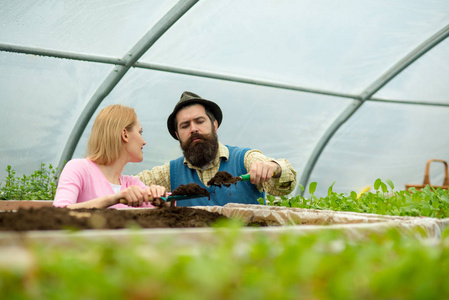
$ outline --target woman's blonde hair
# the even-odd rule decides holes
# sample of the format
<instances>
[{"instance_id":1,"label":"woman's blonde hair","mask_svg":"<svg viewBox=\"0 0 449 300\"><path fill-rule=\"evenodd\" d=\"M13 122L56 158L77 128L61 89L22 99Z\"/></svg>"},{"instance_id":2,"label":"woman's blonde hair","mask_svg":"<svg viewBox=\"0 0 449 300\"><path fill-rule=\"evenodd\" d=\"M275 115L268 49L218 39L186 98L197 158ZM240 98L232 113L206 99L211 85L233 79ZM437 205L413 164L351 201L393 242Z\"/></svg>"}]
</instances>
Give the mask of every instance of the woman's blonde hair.
<instances>
[{"instance_id":1,"label":"woman's blonde hair","mask_svg":"<svg viewBox=\"0 0 449 300\"><path fill-rule=\"evenodd\" d=\"M137 118L134 108L127 107L119 104L108 106L102 109L96 118L94 122L88 142L86 154L86 157L100 165L109 165L119 158L123 147L123 143L121 135L123 129L132 130Z\"/></svg>"}]
</instances>

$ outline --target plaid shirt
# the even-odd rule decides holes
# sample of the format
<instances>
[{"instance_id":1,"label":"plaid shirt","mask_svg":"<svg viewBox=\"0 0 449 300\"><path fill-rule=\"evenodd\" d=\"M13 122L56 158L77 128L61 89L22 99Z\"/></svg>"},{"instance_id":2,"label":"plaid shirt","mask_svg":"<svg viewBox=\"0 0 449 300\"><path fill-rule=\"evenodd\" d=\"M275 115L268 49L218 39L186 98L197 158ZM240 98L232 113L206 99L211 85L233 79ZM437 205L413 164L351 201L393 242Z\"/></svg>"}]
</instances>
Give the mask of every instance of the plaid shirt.
<instances>
[{"instance_id":1,"label":"plaid shirt","mask_svg":"<svg viewBox=\"0 0 449 300\"><path fill-rule=\"evenodd\" d=\"M248 171L253 162L258 161L273 161L277 163L281 166L282 172L280 178L274 178L256 187L261 191L264 190L269 194L275 196L286 195L292 192L296 185L296 172L291 165L286 159L281 159L277 160L264 156L260 150L250 150L245 153L244 162L245 167ZM160 185L165 187L167 191L171 191L170 176L170 163L167 163L161 166L157 166L150 170L141 171L138 175L139 179L147 185ZM228 148L219 142L219 146L217 155L213 162L204 169L196 167L192 165L184 158L184 164L191 169L195 169L196 170L201 181L206 185L209 180L218 172L222 158L227 161L229 157L229 152Z\"/></svg>"}]
</instances>

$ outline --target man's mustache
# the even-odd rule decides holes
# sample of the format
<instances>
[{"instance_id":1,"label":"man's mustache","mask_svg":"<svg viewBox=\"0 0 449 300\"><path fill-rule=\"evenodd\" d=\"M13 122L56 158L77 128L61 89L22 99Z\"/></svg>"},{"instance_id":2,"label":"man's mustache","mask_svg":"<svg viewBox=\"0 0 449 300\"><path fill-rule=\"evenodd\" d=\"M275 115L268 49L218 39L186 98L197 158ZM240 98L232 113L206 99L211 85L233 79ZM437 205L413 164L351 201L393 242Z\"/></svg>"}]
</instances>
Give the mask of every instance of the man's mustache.
<instances>
[{"instance_id":1,"label":"man's mustache","mask_svg":"<svg viewBox=\"0 0 449 300\"><path fill-rule=\"evenodd\" d=\"M187 143L187 144L191 144L192 143L194 139L200 138L201 139L206 140L206 137L203 135L199 133L194 133L188 138Z\"/></svg>"}]
</instances>

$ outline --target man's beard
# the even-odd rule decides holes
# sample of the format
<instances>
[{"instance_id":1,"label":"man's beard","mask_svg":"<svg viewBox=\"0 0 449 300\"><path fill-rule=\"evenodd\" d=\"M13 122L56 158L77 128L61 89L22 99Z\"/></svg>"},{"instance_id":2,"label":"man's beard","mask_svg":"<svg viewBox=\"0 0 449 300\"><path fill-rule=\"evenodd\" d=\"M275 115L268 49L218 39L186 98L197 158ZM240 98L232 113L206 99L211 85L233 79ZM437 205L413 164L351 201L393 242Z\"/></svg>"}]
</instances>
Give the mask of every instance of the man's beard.
<instances>
[{"instance_id":1,"label":"man's beard","mask_svg":"<svg viewBox=\"0 0 449 300\"><path fill-rule=\"evenodd\" d=\"M180 143L183 151L184 156L189 163L196 167L201 168L211 163L215 158L218 151L218 138L216 133L212 130L211 134L204 134L194 133L190 136L188 140ZM193 143L191 142L196 138L202 139Z\"/></svg>"}]
</instances>

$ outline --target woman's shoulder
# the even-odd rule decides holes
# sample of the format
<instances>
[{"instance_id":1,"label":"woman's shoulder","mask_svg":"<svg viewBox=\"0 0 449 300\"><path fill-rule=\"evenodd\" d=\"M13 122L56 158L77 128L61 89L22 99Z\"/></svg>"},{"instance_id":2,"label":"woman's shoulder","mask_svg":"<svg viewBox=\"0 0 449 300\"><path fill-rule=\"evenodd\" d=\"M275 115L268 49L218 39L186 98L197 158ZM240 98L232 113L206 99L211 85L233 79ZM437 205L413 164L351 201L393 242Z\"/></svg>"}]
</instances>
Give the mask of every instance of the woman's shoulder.
<instances>
[{"instance_id":1,"label":"woman's shoulder","mask_svg":"<svg viewBox=\"0 0 449 300\"><path fill-rule=\"evenodd\" d=\"M64 169L67 169L86 170L90 169L94 167L95 163L90 160L86 158L76 158L69 161L68 161L64 167Z\"/></svg>"},{"instance_id":2,"label":"woman's shoulder","mask_svg":"<svg viewBox=\"0 0 449 300\"><path fill-rule=\"evenodd\" d=\"M92 163L91 161L86 158L75 158L70 160L64 165L67 166L87 166Z\"/></svg>"},{"instance_id":3,"label":"woman's shoulder","mask_svg":"<svg viewBox=\"0 0 449 300\"><path fill-rule=\"evenodd\" d=\"M120 179L121 181L121 182L125 183L126 186L132 185L145 186L143 182L136 176L130 175L121 175Z\"/></svg>"}]
</instances>

